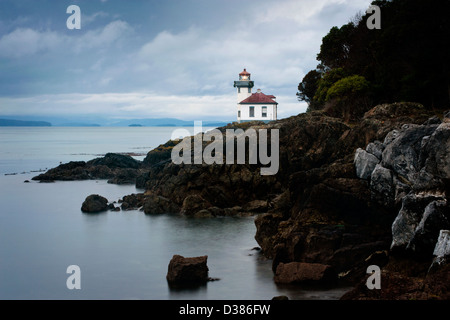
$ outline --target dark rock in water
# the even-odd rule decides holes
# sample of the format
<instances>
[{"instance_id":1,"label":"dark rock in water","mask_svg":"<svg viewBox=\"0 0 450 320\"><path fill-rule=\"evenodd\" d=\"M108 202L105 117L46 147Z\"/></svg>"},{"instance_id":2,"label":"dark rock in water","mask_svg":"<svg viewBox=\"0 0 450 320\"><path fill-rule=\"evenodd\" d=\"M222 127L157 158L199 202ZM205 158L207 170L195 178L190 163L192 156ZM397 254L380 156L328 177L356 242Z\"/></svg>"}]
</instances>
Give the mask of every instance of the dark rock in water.
<instances>
[{"instance_id":1,"label":"dark rock in water","mask_svg":"<svg viewBox=\"0 0 450 320\"><path fill-rule=\"evenodd\" d=\"M122 210L134 210L138 209L144 205L145 197L143 193L139 193L137 194L133 194L124 196L119 202L121 205Z\"/></svg>"},{"instance_id":2,"label":"dark rock in water","mask_svg":"<svg viewBox=\"0 0 450 320\"><path fill-rule=\"evenodd\" d=\"M131 156L127 155L108 153L103 157L94 159L87 162L82 161L72 162L62 164L55 168L51 169L31 179L42 182L59 180L62 181L85 180L96 179L108 179L108 183L121 184L132 184L136 183L138 177L144 175L144 173L141 169L141 162L132 158Z\"/></svg>"},{"instance_id":3,"label":"dark rock in water","mask_svg":"<svg viewBox=\"0 0 450 320\"><path fill-rule=\"evenodd\" d=\"M186 258L182 256L178 255L174 255L169 264L166 278L169 284L199 284L204 283L208 281L208 277L207 256L191 257Z\"/></svg>"},{"instance_id":4,"label":"dark rock in water","mask_svg":"<svg viewBox=\"0 0 450 320\"><path fill-rule=\"evenodd\" d=\"M143 209L146 214L152 214L173 213L177 213L181 210L180 209L177 205L165 197L153 195L150 195L145 198Z\"/></svg>"},{"instance_id":5,"label":"dark rock in water","mask_svg":"<svg viewBox=\"0 0 450 320\"><path fill-rule=\"evenodd\" d=\"M280 263L277 268L275 276L274 281L279 284L311 283L331 283L337 281L337 275L329 265L326 265L315 263L291 262L286 264Z\"/></svg>"},{"instance_id":6,"label":"dark rock in water","mask_svg":"<svg viewBox=\"0 0 450 320\"><path fill-rule=\"evenodd\" d=\"M128 155L119 154L111 153L107 153L104 157L91 160L91 161L87 162L87 165L104 165L110 168L129 168L138 169L140 166L140 162L137 160Z\"/></svg>"},{"instance_id":7,"label":"dark rock in water","mask_svg":"<svg viewBox=\"0 0 450 320\"><path fill-rule=\"evenodd\" d=\"M108 209L108 200L105 198L97 194L93 194L93 195L88 196L85 200L82 205L81 210L86 213L95 213L105 211Z\"/></svg>"}]
</instances>

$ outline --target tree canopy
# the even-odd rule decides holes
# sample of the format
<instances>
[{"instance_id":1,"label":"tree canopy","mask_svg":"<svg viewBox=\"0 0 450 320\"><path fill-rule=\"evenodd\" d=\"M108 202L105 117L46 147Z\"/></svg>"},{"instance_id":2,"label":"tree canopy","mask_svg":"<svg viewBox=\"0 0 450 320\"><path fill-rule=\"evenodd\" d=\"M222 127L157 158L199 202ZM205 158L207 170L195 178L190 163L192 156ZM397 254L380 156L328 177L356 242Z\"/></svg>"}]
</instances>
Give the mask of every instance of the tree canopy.
<instances>
[{"instance_id":1,"label":"tree canopy","mask_svg":"<svg viewBox=\"0 0 450 320\"><path fill-rule=\"evenodd\" d=\"M347 107L362 109L356 105L364 94L367 109L376 104L400 101L412 101L421 103L427 108L442 109L450 107L450 48L448 44L450 37L450 4L450 0L435 0L431 1L417 0L379 0L371 3L381 8L381 29L368 29L367 20L372 14L365 14L340 27L332 27L327 35L323 37L320 51L317 55L318 67L306 74L299 86L298 99L308 102L311 110L325 108L326 104L335 98L354 106ZM350 91L349 87L357 88L359 83L365 90Z\"/></svg>"}]
</instances>

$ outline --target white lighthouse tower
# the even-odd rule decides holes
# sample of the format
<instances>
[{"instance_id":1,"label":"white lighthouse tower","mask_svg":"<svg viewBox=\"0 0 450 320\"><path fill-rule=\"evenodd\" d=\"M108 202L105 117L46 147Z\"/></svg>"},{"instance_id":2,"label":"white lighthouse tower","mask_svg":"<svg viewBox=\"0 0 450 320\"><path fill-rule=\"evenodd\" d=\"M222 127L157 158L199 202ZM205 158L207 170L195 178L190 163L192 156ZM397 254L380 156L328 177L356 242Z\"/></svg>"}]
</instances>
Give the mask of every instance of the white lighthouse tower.
<instances>
[{"instance_id":1,"label":"white lighthouse tower","mask_svg":"<svg viewBox=\"0 0 450 320\"><path fill-rule=\"evenodd\" d=\"M244 69L240 74L239 72L239 81L234 81L234 85L237 89L237 96L238 102L239 102L251 96L254 83L251 79L251 74Z\"/></svg>"},{"instance_id":2,"label":"white lighthouse tower","mask_svg":"<svg viewBox=\"0 0 450 320\"><path fill-rule=\"evenodd\" d=\"M259 88L256 93L252 93L252 89L255 83L250 79L251 74L244 69L239 75L239 81L234 81L234 85L237 89L237 123L257 120L267 122L272 121L277 119L277 107L278 103L275 101L276 97L272 95L265 95Z\"/></svg>"}]
</instances>

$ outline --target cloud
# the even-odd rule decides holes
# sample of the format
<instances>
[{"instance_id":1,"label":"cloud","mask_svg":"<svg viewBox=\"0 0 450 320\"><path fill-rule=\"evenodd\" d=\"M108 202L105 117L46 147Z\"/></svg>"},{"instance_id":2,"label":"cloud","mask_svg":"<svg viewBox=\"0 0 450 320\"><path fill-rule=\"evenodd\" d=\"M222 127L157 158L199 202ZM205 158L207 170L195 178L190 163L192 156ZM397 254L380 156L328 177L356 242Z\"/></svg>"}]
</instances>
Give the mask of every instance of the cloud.
<instances>
[{"instance_id":1,"label":"cloud","mask_svg":"<svg viewBox=\"0 0 450 320\"><path fill-rule=\"evenodd\" d=\"M116 20L111 22L102 28L94 29L96 30L89 31L79 37L75 38L73 45L75 52L80 52L84 50L96 48L106 49L110 46L116 43L121 40L125 40L127 36L133 32L133 28L126 22L121 20Z\"/></svg>"},{"instance_id":2,"label":"cloud","mask_svg":"<svg viewBox=\"0 0 450 320\"><path fill-rule=\"evenodd\" d=\"M85 28L89 26L92 23L100 18L106 18L110 16L108 13L103 11L98 11L100 12L96 12L90 15L85 13L83 13L82 18L82 27Z\"/></svg>"},{"instance_id":3,"label":"cloud","mask_svg":"<svg viewBox=\"0 0 450 320\"><path fill-rule=\"evenodd\" d=\"M209 16L206 20L189 19L189 12L177 12L176 5L165 20L179 18L175 23L164 23L165 28L150 21L133 20L135 7L131 17L124 8L118 20L118 12L108 10L109 5L89 11L83 9L82 30L73 32L41 30L20 27L0 37L0 58L17 59L18 63L10 65L22 67L15 74L17 81L9 85L9 77L0 75L0 83L8 86L0 92L13 92L32 96L31 100L8 100L8 107L1 105L1 112L19 110L35 113L101 113L135 117L170 116L191 119L204 116L234 118L236 103L233 82L244 67L250 72L257 88L261 88L263 92L277 96L280 118L304 111L307 105L297 102L296 92L298 84L306 73L317 65L316 56L320 48L322 38L332 26L345 24L358 10L364 10L371 0L290 0L270 1L260 0L257 6L245 3L239 12L220 23L212 23L214 15L221 13L202 6L193 16L204 14ZM24 72L24 67L31 64L35 57L43 62ZM156 8L152 14L157 15L169 8ZM44 96L36 93L50 93L46 97L48 104L42 102Z\"/></svg>"},{"instance_id":4,"label":"cloud","mask_svg":"<svg viewBox=\"0 0 450 320\"><path fill-rule=\"evenodd\" d=\"M315 58L320 46L322 38L331 26L317 22L325 9L335 6L340 6L347 1L341 0L307 0L305 1L288 1L263 3L257 10L249 11L246 19L238 23L224 25L220 28L210 30L203 27L193 26L186 30L179 32L163 30L151 40L141 46L134 59L137 69L147 73L161 76L160 82L165 82L166 88L170 86L175 90L185 89L192 90L204 88L224 92L244 66L254 75L254 80L263 85L278 89L292 85L296 86L303 76L318 63ZM155 79L150 76L149 82Z\"/></svg>"},{"instance_id":5,"label":"cloud","mask_svg":"<svg viewBox=\"0 0 450 320\"><path fill-rule=\"evenodd\" d=\"M0 38L0 57L9 58L21 58L33 55L48 53L55 53L60 54L62 50L68 53L71 51L78 53L84 50L101 48L103 51L120 40L126 39L134 30L128 23L121 20L115 20L102 27L92 30L80 35L67 35L60 32L52 31L39 31L29 28L18 28Z\"/></svg>"},{"instance_id":6,"label":"cloud","mask_svg":"<svg viewBox=\"0 0 450 320\"><path fill-rule=\"evenodd\" d=\"M55 32L51 31L39 32L29 28L19 28L0 38L0 56L5 57L19 58L35 54L54 49L61 43L62 37L61 35Z\"/></svg>"}]
</instances>

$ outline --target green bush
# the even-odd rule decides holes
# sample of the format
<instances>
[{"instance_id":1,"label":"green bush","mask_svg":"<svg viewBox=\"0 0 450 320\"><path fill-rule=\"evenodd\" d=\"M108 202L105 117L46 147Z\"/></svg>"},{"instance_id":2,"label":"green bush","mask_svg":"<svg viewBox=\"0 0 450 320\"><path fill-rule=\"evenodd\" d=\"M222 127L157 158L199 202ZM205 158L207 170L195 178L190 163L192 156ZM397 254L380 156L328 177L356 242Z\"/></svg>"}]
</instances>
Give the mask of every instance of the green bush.
<instances>
[{"instance_id":1,"label":"green bush","mask_svg":"<svg viewBox=\"0 0 450 320\"><path fill-rule=\"evenodd\" d=\"M347 77L343 78L334 83L327 91L325 101L329 101L332 99L343 100L347 99L351 99L359 95L367 93L370 87L370 83L362 76L358 75L354 75Z\"/></svg>"},{"instance_id":2,"label":"green bush","mask_svg":"<svg viewBox=\"0 0 450 320\"><path fill-rule=\"evenodd\" d=\"M325 73L323 77L319 80L317 90L314 96L314 101L316 104L323 105L326 101L327 92L333 85L335 83L346 76L346 74L343 68L337 68L329 71Z\"/></svg>"},{"instance_id":3,"label":"green bush","mask_svg":"<svg viewBox=\"0 0 450 320\"><path fill-rule=\"evenodd\" d=\"M368 99L369 93L371 87L369 82L362 76L358 75L353 75L341 79L335 82L327 91L325 99L326 104L325 107L326 112L337 117L341 117L346 121L356 120L368 110L370 104Z\"/></svg>"}]
</instances>

